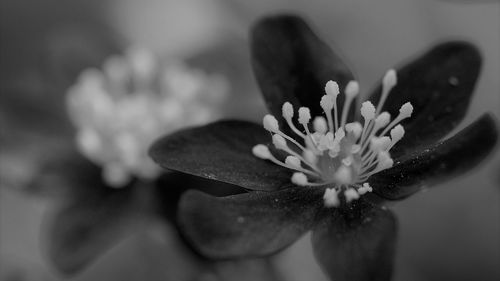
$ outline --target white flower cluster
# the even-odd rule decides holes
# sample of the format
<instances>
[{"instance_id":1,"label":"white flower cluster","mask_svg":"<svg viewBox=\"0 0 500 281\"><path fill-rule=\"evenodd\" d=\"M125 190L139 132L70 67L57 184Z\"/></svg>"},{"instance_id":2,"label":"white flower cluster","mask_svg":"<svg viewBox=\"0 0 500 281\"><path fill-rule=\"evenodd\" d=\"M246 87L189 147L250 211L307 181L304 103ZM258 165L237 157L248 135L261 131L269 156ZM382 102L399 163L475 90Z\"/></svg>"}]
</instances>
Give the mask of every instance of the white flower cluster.
<instances>
[{"instance_id":1,"label":"white flower cluster","mask_svg":"<svg viewBox=\"0 0 500 281\"><path fill-rule=\"evenodd\" d=\"M122 56L113 56L106 60L101 70L97 69L87 69L80 76L75 84L68 90L67 103L69 114L77 130L76 142L80 152L93 162L103 168L103 177L106 183L114 187L120 187L126 185L132 177L152 179L158 176L159 170L146 153L153 140L163 135L183 127L205 123L219 116L218 106L222 104L228 92L228 84L226 79L219 75L209 75L199 70L191 68L179 61L160 62L151 52L137 48L131 48Z\"/></svg>"}]
</instances>

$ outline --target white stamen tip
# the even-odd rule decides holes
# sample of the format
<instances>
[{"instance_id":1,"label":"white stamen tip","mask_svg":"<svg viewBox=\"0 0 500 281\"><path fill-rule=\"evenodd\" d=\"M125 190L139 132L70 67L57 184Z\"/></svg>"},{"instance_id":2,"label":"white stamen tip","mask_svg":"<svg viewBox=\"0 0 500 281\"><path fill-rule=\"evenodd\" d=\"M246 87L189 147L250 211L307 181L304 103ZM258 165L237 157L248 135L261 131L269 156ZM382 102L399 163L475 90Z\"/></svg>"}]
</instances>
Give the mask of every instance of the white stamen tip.
<instances>
[{"instance_id":1,"label":"white stamen tip","mask_svg":"<svg viewBox=\"0 0 500 281\"><path fill-rule=\"evenodd\" d=\"M372 188L369 184L370 183L367 182L363 183L362 188L361 186L358 190L358 193L361 195L366 194L368 192L372 192L373 189Z\"/></svg>"},{"instance_id":2,"label":"white stamen tip","mask_svg":"<svg viewBox=\"0 0 500 281\"><path fill-rule=\"evenodd\" d=\"M325 95L321 98L320 105L323 108L325 112L330 111L333 109L335 101L334 98L330 95Z\"/></svg>"},{"instance_id":3,"label":"white stamen tip","mask_svg":"<svg viewBox=\"0 0 500 281\"><path fill-rule=\"evenodd\" d=\"M304 125L308 124L311 118L311 116L309 108L305 107L301 107L300 109L299 107L299 117L298 119L299 123Z\"/></svg>"},{"instance_id":4,"label":"white stamen tip","mask_svg":"<svg viewBox=\"0 0 500 281\"><path fill-rule=\"evenodd\" d=\"M291 179L292 183L293 183L300 186L304 186L308 184L308 180L306 175L305 174L300 172L297 172L293 174Z\"/></svg>"},{"instance_id":5,"label":"white stamen tip","mask_svg":"<svg viewBox=\"0 0 500 281\"><path fill-rule=\"evenodd\" d=\"M375 121L375 125L377 128L381 128L385 127L389 124L390 120L390 114L387 112L383 112L379 115L378 115Z\"/></svg>"},{"instance_id":6,"label":"white stamen tip","mask_svg":"<svg viewBox=\"0 0 500 281\"><path fill-rule=\"evenodd\" d=\"M327 82L325 88L325 93L328 95L330 95L336 98L336 96L340 93L339 86L335 81L330 80L330 81Z\"/></svg>"},{"instance_id":7,"label":"white stamen tip","mask_svg":"<svg viewBox=\"0 0 500 281\"><path fill-rule=\"evenodd\" d=\"M349 123L345 125L345 128L346 132L353 135L355 139L358 139L360 136L362 132L362 125L358 122L352 122L354 123Z\"/></svg>"},{"instance_id":8,"label":"white stamen tip","mask_svg":"<svg viewBox=\"0 0 500 281\"><path fill-rule=\"evenodd\" d=\"M401 118L407 118L411 116L413 111L413 107L411 103L409 101L401 106L400 110L399 110Z\"/></svg>"},{"instance_id":9,"label":"white stamen tip","mask_svg":"<svg viewBox=\"0 0 500 281\"><path fill-rule=\"evenodd\" d=\"M348 188L348 189L344 191L344 195L346 200L348 203L354 200L359 199L360 196L357 191L353 188Z\"/></svg>"},{"instance_id":10,"label":"white stamen tip","mask_svg":"<svg viewBox=\"0 0 500 281\"><path fill-rule=\"evenodd\" d=\"M321 134L325 134L327 132L328 128L327 122L325 118L320 116L318 117L316 117L313 122L313 126L316 133L317 132Z\"/></svg>"},{"instance_id":11,"label":"white stamen tip","mask_svg":"<svg viewBox=\"0 0 500 281\"><path fill-rule=\"evenodd\" d=\"M390 154L386 151L380 151L377 156L378 163L377 165L377 169L381 171L389 168L393 166L393 160L390 156Z\"/></svg>"},{"instance_id":12,"label":"white stamen tip","mask_svg":"<svg viewBox=\"0 0 500 281\"><path fill-rule=\"evenodd\" d=\"M272 156L267 146L262 144L257 144L259 145L255 145L252 149L252 153L257 157L265 160L270 158Z\"/></svg>"},{"instance_id":13,"label":"white stamen tip","mask_svg":"<svg viewBox=\"0 0 500 281\"><path fill-rule=\"evenodd\" d=\"M288 148L287 145L285 138L284 139L281 135L275 134L272 137L272 141L274 145L277 149L286 150Z\"/></svg>"},{"instance_id":14,"label":"white stamen tip","mask_svg":"<svg viewBox=\"0 0 500 281\"><path fill-rule=\"evenodd\" d=\"M370 149L374 151L384 151L388 149L389 148L391 143L391 139L389 137L385 136L383 137L372 137L370 141Z\"/></svg>"},{"instance_id":15,"label":"white stamen tip","mask_svg":"<svg viewBox=\"0 0 500 281\"><path fill-rule=\"evenodd\" d=\"M271 132L273 132L275 133L279 131L279 127L277 119L272 115L268 114L264 116L263 121L263 125L265 129Z\"/></svg>"},{"instance_id":16,"label":"white stamen tip","mask_svg":"<svg viewBox=\"0 0 500 281\"><path fill-rule=\"evenodd\" d=\"M282 107L282 114L285 119L287 119L287 120L292 118L294 114L294 112L292 104L289 102L285 102Z\"/></svg>"},{"instance_id":17,"label":"white stamen tip","mask_svg":"<svg viewBox=\"0 0 500 281\"><path fill-rule=\"evenodd\" d=\"M287 156L285 160L285 164L286 164L294 168L298 168L299 169L303 167L301 167L301 163L299 159L300 158L298 158L294 156Z\"/></svg>"},{"instance_id":18,"label":"white stamen tip","mask_svg":"<svg viewBox=\"0 0 500 281\"><path fill-rule=\"evenodd\" d=\"M323 198L325 207L338 207L340 204L340 200L339 200L337 191L333 188L326 188L325 191Z\"/></svg>"},{"instance_id":19,"label":"white stamen tip","mask_svg":"<svg viewBox=\"0 0 500 281\"><path fill-rule=\"evenodd\" d=\"M395 70L393 69L389 69L391 70L388 70L383 78L383 83L384 87L390 88L394 87L397 83L397 75Z\"/></svg>"},{"instance_id":20,"label":"white stamen tip","mask_svg":"<svg viewBox=\"0 0 500 281\"><path fill-rule=\"evenodd\" d=\"M399 124L397 126L392 129L390 133L391 137L393 143L395 143L402 139L404 135L405 132L403 126Z\"/></svg>"},{"instance_id":21,"label":"white stamen tip","mask_svg":"<svg viewBox=\"0 0 500 281\"><path fill-rule=\"evenodd\" d=\"M366 121L372 120L375 116L375 114L376 110L374 105L369 101L366 101L362 103L361 110L361 114Z\"/></svg>"},{"instance_id":22,"label":"white stamen tip","mask_svg":"<svg viewBox=\"0 0 500 281\"><path fill-rule=\"evenodd\" d=\"M334 177L339 184L350 184L352 181L352 173L350 168L344 165L341 165L336 172L335 171Z\"/></svg>"},{"instance_id":23,"label":"white stamen tip","mask_svg":"<svg viewBox=\"0 0 500 281\"><path fill-rule=\"evenodd\" d=\"M356 81L349 81L345 89L345 95L350 98L352 98L358 95L360 87L359 88L359 83Z\"/></svg>"}]
</instances>

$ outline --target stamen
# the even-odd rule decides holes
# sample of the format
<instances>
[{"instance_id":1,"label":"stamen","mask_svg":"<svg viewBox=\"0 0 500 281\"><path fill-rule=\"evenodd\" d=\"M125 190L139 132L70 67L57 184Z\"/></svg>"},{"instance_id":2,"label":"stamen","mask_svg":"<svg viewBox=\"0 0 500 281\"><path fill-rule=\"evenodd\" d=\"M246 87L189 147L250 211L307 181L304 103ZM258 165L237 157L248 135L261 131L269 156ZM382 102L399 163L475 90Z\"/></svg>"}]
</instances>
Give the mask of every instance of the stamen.
<instances>
[{"instance_id":1,"label":"stamen","mask_svg":"<svg viewBox=\"0 0 500 281\"><path fill-rule=\"evenodd\" d=\"M403 138L405 132L403 126L398 124L398 125L393 128L390 133L392 142L389 148L389 149L393 147L397 142Z\"/></svg>"},{"instance_id":2,"label":"stamen","mask_svg":"<svg viewBox=\"0 0 500 281\"><path fill-rule=\"evenodd\" d=\"M288 125L292 130L293 132L303 138L307 137L301 132L301 131L297 129L293 123L292 119L294 115L294 112L292 104L288 102L285 102L282 107L282 114Z\"/></svg>"},{"instance_id":3,"label":"stamen","mask_svg":"<svg viewBox=\"0 0 500 281\"><path fill-rule=\"evenodd\" d=\"M397 84L397 80L396 71L392 69L388 70L383 79L382 92L379 102L377 106L377 110L376 113L378 114L381 110L389 93L396 84Z\"/></svg>"},{"instance_id":4,"label":"stamen","mask_svg":"<svg viewBox=\"0 0 500 281\"><path fill-rule=\"evenodd\" d=\"M364 124L361 137L361 142L363 142L367 133L368 129L369 131L369 126L372 120L374 119L376 110L372 103L370 101L366 101L362 103L361 111L361 114L364 119Z\"/></svg>"},{"instance_id":5,"label":"stamen","mask_svg":"<svg viewBox=\"0 0 500 281\"><path fill-rule=\"evenodd\" d=\"M335 131L337 130L339 126L338 119L338 115L337 102L336 104L337 97L339 94L340 93L339 86L336 82L329 80L331 81L328 81L325 88L325 92L329 95L333 97L334 121L335 119Z\"/></svg>"},{"instance_id":6,"label":"stamen","mask_svg":"<svg viewBox=\"0 0 500 281\"><path fill-rule=\"evenodd\" d=\"M346 97L342 111L341 126L342 127L345 125L350 106L354 98L358 95L359 91L359 84L355 81L350 81L347 85L344 91Z\"/></svg>"},{"instance_id":7,"label":"stamen","mask_svg":"<svg viewBox=\"0 0 500 281\"><path fill-rule=\"evenodd\" d=\"M334 132L334 128L332 114L332 110L334 106L334 98L330 95L325 95L321 98L320 105L326 114L329 130L330 132Z\"/></svg>"}]
</instances>

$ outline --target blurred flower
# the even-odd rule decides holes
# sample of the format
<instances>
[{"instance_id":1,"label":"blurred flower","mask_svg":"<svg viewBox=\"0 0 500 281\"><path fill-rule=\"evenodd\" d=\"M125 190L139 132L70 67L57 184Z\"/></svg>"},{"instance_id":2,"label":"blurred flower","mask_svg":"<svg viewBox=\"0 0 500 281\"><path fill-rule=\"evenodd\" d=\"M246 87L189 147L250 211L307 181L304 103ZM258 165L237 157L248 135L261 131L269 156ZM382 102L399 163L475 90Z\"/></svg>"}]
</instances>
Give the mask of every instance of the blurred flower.
<instances>
[{"instance_id":1,"label":"blurred flower","mask_svg":"<svg viewBox=\"0 0 500 281\"><path fill-rule=\"evenodd\" d=\"M313 231L312 239L315 256L324 270L332 280L389 280L391 275L397 226L395 216L383 205L386 200L399 200L446 179L452 178L474 167L491 152L497 142L497 127L491 115L486 114L452 137L444 139L465 116L479 72L482 59L475 47L465 42L448 42L437 46L409 64L385 76L382 86L377 87L369 99L381 106L377 109L369 103L362 105L361 114L367 123L365 134L369 134L370 126L384 128L391 115L404 126L391 133L391 138L383 139L384 132L380 138L360 144L384 154L383 158L374 157L385 164L382 169L373 165L367 174L360 173L357 178L351 176L356 173L354 169L338 174L322 170L309 181L301 164L313 161L311 155L300 155L300 149L305 143L287 136L292 132L307 139L309 131L340 130L327 114L335 104L321 102L324 86L329 79L337 81L340 89L346 89L348 98L355 98L352 94L354 78L347 66L319 39L301 19L294 16L276 16L261 20L252 30L252 50L254 71L269 109L274 116L283 115L289 128L279 125L278 121L269 115L264 118L264 129L253 123L231 120L218 122L166 136L153 145L149 153L162 167L245 188L247 193L219 198L196 191L188 191L181 198L178 215L183 232L201 253L213 258L233 258L263 256L274 253L289 245L309 230ZM339 145L333 132L328 138L324 135L326 152L334 154L321 157L326 168L331 165L351 166L356 160L338 156L347 151L347 143ZM338 110L342 120L362 120L347 102L346 108ZM339 105L344 105L344 95L338 95L338 90L329 83L325 100L335 96ZM308 120L320 116L325 112L328 118L311 127ZM273 142L276 147L255 146L269 141L268 131L274 133ZM350 131L346 126L345 131L353 135L363 129L352 124ZM298 123L292 120L294 107L299 109ZM303 173L291 178L290 167ZM386 149L398 138L398 144L391 148L390 156ZM296 158L286 160L283 150ZM264 161L251 154L255 154L272 161ZM296 129L300 123L306 132ZM359 198L359 193L371 192ZM363 165L368 162L357 159Z\"/></svg>"},{"instance_id":2,"label":"blurred flower","mask_svg":"<svg viewBox=\"0 0 500 281\"><path fill-rule=\"evenodd\" d=\"M228 86L224 77L192 69L177 60L161 61L145 50L133 48L127 51L124 56L113 56L104 63L103 70L89 69L83 71L75 84L68 90L67 103L69 116L76 129L76 140L72 134L63 135L55 144L45 146L46 153L37 162L37 168L28 189L41 190L51 190L51 194L62 195L62 204L49 219L47 230L48 256L59 271L69 274L80 271L115 244L120 239L143 227L152 218L171 219L179 196L185 185L195 187L200 183L190 183L188 178L180 178L174 174L160 171L147 156L147 147L158 136L184 127L207 122L219 116L222 103L225 99ZM224 194L234 194L223 187Z\"/></svg>"},{"instance_id":3,"label":"blurred flower","mask_svg":"<svg viewBox=\"0 0 500 281\"><path fill-rule=\"evenodd\" d=\"M124 57L115 56L105 62L103 71L91 68L81 74L76 84L72 86L68 93L68 105L70 116L78 129L77 136L77 144L80 152L90 160L103 168L103 178L109 186L120 187L126 185L134 177L145 179L155 179L160 172L147 155L147 149L152 141L162 134L174 131L180 128L213 120L220 113L215 110L224 101L228 88L227 80L220 76L209 76L201 72L190 69L180 62L171 61L163 65L149 52L138 48L130 49Z\"/></svg>"}]
</instances>

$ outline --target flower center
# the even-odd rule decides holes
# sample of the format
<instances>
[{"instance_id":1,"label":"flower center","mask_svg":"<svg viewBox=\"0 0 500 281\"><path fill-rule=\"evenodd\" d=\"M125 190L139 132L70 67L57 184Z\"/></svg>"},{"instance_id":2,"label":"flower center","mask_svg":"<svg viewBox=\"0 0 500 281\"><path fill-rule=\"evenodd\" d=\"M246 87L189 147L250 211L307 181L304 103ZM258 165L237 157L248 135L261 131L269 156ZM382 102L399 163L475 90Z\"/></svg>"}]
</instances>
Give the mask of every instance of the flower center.
<instances>
[{"instance_id":1,"label":"flower center","mask_svg":"<svg viewBox=\"0 0 500 281\"><path fill-rule=\"evenodd\" d=\"M289 136L280 130L277 119L272 115L266 115L263 120L263 125L265 129L272 133L272 143L276 149L283 151L287 154L283 161L274 156L266 145L258 144L253 149L253 154L259 158L269 160L277 164L295 171L290 179L293 183L300 186L334 186L325 190L324 197L325 207L338 207L340 203L339 194L342 194L348 203L373 190L367 180L372 175L393 166L393 161L388 151L404 136L404 127L398 123L411 116L413 109L412 105L408 102L402 105L396 118L391 121L390 113L381 111L388 94L397 82L396 72L390 69L383 78L382 92L377 108L369 101L363 102L360 110L364 123L354 122L347 123L348 112L352 102L359 92L359 84L355 81L350 81L344 90L345 100L341 113L337 106L337 98L340 93L338 84L332 80L326 83L325 90L326 94L322 97L320 104L326 116L318 116L311 122L310 108L302 107L298 110L298 123L302 128L298 129L292 120L295 114L292 104L288 102L284 103L282 109L282 115L289 127L296 137Z\"/></svg>"},{"instance_id":2,"label":"flower center","mask_svg":"<svg viewBox=\"0 0 500 281\"><path fill-rule=\"evenodd\" d=\"M153 54L141 49L131 49L123 56L115 56L108 59L104 64L103 70L95 69L87 69L80 76L76 83L68 90L67 101L69 114L74 124L78 129L76 139L79 151L90 160L103 168L103 180L112 187L123 187L134 177L145 179L155 179L161 171L147 155L147 149L152 142L163 134L188 126L207 122L218 116L214 108L222 103L227 91L227 82L222 76L208 76L198 70L190 69L180 62L171 61L167 64L160 64Z\"/></svg>"}]
</instances>

